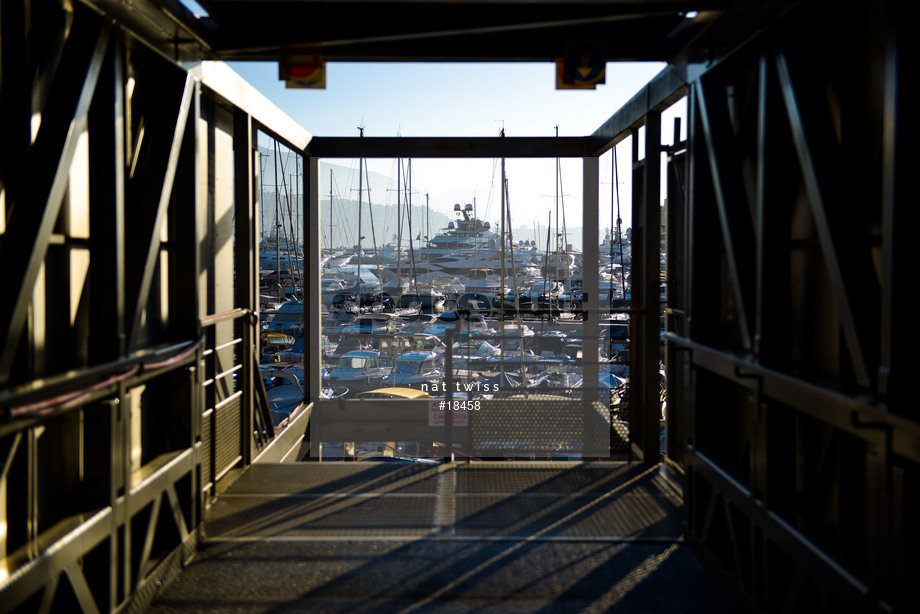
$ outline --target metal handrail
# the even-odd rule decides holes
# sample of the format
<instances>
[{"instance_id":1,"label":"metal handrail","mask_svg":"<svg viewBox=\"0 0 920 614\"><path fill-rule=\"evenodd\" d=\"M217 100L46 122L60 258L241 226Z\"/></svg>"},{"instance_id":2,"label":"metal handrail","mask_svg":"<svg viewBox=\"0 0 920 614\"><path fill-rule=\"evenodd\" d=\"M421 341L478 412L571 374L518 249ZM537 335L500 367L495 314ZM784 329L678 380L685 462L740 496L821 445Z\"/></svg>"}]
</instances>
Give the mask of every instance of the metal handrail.
<instances>
[{"instance_id":1,"label":"metal handrail","mask_svg":"<svg viewBox=\"0 0 920 614\"><path fill-rule=\"evenodd\" d=\"M203 356L209 356L214 353L238 344L242 343L243 339L241 337L237 337L229 341L213 348L209 348L203 351Z\"/></svg>"},{"instance_id":2,"label":"metal handrail","mask_svg":"<svg viewBox=\"0 0 920 614\"><path fill-rule=\"evenodd\" d=\"M148 353L139 352L130 357L95 367L46 385L41 388L15 392L0 398L0 405L8 408L7 418L10 423L23 423L15 425L24 427L26 422L37 419L43 419L82 406L103 391L140 374L169 370L190 361L205 340L200 337L195 340Z\"/></svg>"},{"instance_id":3,"label":"metal handrail","mask_svg":"<svg viewBox=\"0 0 920 614\"><path fill-rule=\"evenodd\" d=\"M235 308L224 312L202 316L199 319L202 326L211 326L223 321L236 319L242 316L246 316L254 319L256 316L255 312L248 308Z\"/></svg>"},{"instance_id":4,"label":"metal handrail","mask_svg":"<svg viewBox=\"0 0 920 614\"><path fill-rule=\"evenodd\" d=\"M153 351L143 350L135 353L131 356L71 374L64 374L58 379L44 380L40 388L33 387L0 394L0 420L6 419L10 423L46 418L79 407L101 392L137 375L173 368L187 362L204 343L204 335L195 340L168 346ZM245 317L253 319L257 316L251 309L238 308L221 313L200 317L201 326L211 326L220 322ZM243 341L237 338L233 343Z\"/></svg>"},{"instance_id":5,"label":"metal handrail","mask_svg":"<svg viewBox=\"0 0 920 614\"><path fill-rule=\"evenodd\" d=\"M212 378L205 380L202 384L203 387L209 386L214 384L219 380L223 379L237 372L243 367L242 362L216 375Z\"/></svg>"},{"instance_id":6,"label":"metal handrail","mask_svg":"<svg viewBox=\"0 0 920 614\"><path fill-rule=\"evenodd\" d=\"M242 335L212 348L208 348L202 353L202 357L214 361L218 352L225 349L239 346L241 350L239 358L234 360L233 366L201 382L202 389L213 386L218 382L241 372L245 375L245 365L249 360L257 370L258 360L255 341L258 334L259 317L257 312L248 308L236 308L220 313L200 317L201 327L210 327L220 323L246 318L250 329L249 334L244 330ZM257 448L264 447L271 437L272 422L264 392L259 392L262 387L261 380L256 372L253 379L256 390L254 401L253 425ZM244 397L241 391L237 390L225 398L214 401L214 405L203 408L203 416L217 410L233 401ZM223 475L223 470L213 478L217 481ZM245 347L247 340L250 340L251 352Z\"/></svg>"},{"instance_id":7,"label":"metal handrail","mask_svg":"<svg viewBox=\"0 0 920 614\"><path fill-rule=\"evenodd\" d=\"M742 381L753 377L760 380L765 396L783 401L782 397L807 398L810 402L801 404L795 409L810 415L864 440L873 441L879 439L880 433L891 451L914 462L920 462L920 424L909 417L891 413L871 399L859 396L850 396L840 391L795 378L790 375L743 357L696 342L668 331L665 335L666 341L694 354L693 367L720 373L719 365L724 376Z\"/></svg>"},{"instance_id":8,"label":"metal handrail","mask_svg":"<svg viewBox=\"0 0 920 614\"><path fill-rule=\"evenodd\" d=\"M245 318L249 319L251 324L257 321L256 314L249 308L235 308L221 313L207 315L200 318L202 327L215 326L220 323ZM243 359L224 371L204 380L201 386L206 387L214 385L218 381L226 378L243 369ZM214 347L205 349L202 353L202 358L211 358L218 352L225 349L244 344L244 337L235 337L231 340Z\"/></svg>"}]
</instances>

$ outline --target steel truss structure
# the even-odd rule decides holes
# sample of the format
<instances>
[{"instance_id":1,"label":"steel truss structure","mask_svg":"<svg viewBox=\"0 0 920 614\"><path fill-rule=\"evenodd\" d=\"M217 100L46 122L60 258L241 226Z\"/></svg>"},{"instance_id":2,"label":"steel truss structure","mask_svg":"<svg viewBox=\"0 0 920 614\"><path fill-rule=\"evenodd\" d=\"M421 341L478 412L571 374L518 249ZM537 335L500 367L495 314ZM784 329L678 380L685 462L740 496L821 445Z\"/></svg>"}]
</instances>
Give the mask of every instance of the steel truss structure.
<instances>
[{"instance_id":1,"label":"steel truss structure","mask_svg":"<svg viewBox=\"0 0 920 614\"><path fill-rule=\"evenodd\" d=\"M669 262L669 407L676 412L671 452L687 469L687 534L711 569L739 594L739 601L754 610L828 612L917 611L918 595L908 587L904 571L919 542L911 524L918 511L917 481L920 457L918 413L906 396L906 354L911 333L905 318L906 229L896 223L906 200L899 190L904 146L898 126L904 111L896 7L891 2L844 14L805 4L692 80L689 95L690 144L686 168L686 209L672 210L669 253L682 259Z\"/></svg>"},{"instance_id":2,"label":"steel truss structure","mask_svg":"<svg viewBox=\"0 0 920 614\"><path fill-rule=\"evenodd\" d=\"M0 283L4 289L0 314L0 611L108 611L141 606L153 596L161 578L194 554L204 510L226 474L251 460L273 435L257 372L257 221L255 139L259 129L301 151L310 138L239 79L212 65L183 67L110 18L82 3L2 2L2 141L0 171Z\"/></svg>"}]
</instances>

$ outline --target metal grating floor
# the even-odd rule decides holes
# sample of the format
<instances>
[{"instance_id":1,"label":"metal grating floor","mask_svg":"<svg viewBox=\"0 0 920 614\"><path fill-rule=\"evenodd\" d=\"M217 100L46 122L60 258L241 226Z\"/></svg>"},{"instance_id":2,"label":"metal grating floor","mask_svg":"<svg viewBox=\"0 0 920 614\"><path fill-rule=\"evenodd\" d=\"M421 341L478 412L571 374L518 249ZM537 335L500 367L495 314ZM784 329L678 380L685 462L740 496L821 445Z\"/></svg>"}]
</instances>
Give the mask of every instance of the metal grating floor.
<instances>
[{"instance_id":1,"label":"metal grating floor","mask_svg":"<svg viewBox=\"0 0 920 614\"><path fill-rule=\"evenodd\" d=\"M292 612L305 611L352 612L473 611L581 611L617 607L618 611L653 612L728 612L732 610L686 550L680 538L683 512L680 482L660 467L610 462L505 462L437 465L342 462L252 466L221 497L207 515L207 540L194 561L157 599L151 612Z\"/></svg>"}]
</instances>

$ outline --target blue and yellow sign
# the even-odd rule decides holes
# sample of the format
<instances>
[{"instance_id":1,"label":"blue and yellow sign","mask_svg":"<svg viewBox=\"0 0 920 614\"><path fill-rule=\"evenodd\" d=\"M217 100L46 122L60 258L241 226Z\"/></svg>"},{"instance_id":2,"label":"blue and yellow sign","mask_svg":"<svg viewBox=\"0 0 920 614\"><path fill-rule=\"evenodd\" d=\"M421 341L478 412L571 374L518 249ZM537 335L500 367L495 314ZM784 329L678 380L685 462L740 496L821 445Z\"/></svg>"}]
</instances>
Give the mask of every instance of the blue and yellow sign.
<instances>
[{"instance_id":1,"label":"blue and yellow sign","mask_svg":"<svg viewBox=\"0 0 920 614\"><path fill-rule=\"evenodd\" d=\"M566 45L565 57L557 61L556 82L556 89L595 89L595 85L605 83L606 56L601 45L593 43L572 43Z\"/></svg>"}]
</instances>

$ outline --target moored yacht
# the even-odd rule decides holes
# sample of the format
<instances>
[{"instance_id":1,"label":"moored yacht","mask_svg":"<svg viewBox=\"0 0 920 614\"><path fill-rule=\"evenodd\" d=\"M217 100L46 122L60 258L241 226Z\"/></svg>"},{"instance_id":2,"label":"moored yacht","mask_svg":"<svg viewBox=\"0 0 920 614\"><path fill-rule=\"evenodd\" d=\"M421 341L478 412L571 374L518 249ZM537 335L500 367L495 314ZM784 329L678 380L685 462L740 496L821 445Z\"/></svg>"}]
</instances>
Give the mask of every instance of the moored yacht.
<instances>
[{"instance_id":1,"label":"moored yacht","mask_svg":"<svg viewBox=\"0 0 920 614\"><path fill-rule=\"evenodd\" d=\"M450 222L447 228L428 241L427 247L420 249L418 253L421 258L432 258L457 254L472 255L478 250L484 258L498 252L501 247L500 236L492 231L490 223L474 217L474 209L472 204L467 204L463 206L456 204L453 211L460 217L454 222Z\"/></svg>"},{"instance_id":2,"label":"moored yacht","mask_svg":"<svg viewBox=\"0 0 920 614\"><path fill-rule=\"evenodd\" d=\"M346 386L353 392L379 387L383 378L389 370L381 366L378 359L380 353L376 350L355 350L340 358L332 369L323 374L322 379L324 386Z\"/></svg>"},{"instance_id":3,"label":"moored yacht","mask_svg":"<svg viewBox=\"0 0 920 614\"><path fill-rule=\"evenodd\" d=\"M440 382L443 378L442 370L437 366L438 358L437 352L431 351L411 351L403 354L396 358L393 369L382 380L382 386L420 387L424 384L435 384Z\"/></svg>"}]
</instances>

